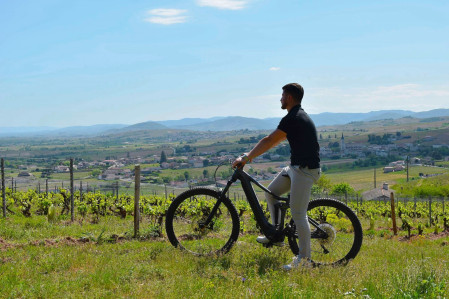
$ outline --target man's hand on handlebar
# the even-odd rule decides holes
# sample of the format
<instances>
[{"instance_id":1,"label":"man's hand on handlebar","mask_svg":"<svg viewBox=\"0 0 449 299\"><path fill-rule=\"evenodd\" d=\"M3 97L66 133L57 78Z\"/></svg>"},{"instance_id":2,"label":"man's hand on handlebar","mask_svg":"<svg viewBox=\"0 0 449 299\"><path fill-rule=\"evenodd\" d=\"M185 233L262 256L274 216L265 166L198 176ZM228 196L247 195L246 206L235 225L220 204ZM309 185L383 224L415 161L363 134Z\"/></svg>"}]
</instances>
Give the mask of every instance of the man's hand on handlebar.
<instances>
[{"instance_id":1,"label":"man's hand on handlebar","mask_svg":"<svg viewBox=\"0 0 449 299\"><path fill-rule=\"evenodd\" d=\"M236 160L232 163L232 167L235 168L243 168L245 164L249 162L250 160L247 155L246 153L235 159Z\"/></svg>"}]
</instances>

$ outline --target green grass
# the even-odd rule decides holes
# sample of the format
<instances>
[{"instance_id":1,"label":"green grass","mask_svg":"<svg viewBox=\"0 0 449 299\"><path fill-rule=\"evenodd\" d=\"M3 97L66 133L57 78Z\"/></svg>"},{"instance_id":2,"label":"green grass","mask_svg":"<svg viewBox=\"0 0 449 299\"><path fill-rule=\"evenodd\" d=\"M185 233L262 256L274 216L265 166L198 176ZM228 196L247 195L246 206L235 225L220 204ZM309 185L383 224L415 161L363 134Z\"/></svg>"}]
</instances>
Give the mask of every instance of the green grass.
<instances>
[{"instance_id":1,"label":"green grass","mask_svg":"<svg viewBox=\"0 0 449 299\"><path fill-rule=\"evenodd\" d=\"M330 179L333 184L337 183L346 182L350 184L356 191L364 191L374 189L374 169L370 169L358 170L353 170L344 172L332 173L325 173L328 178ZM396 172L387 173L383 173L383 167L376 168L376 175L377 187L381 186L384 181L392 185L406 180L407 174L405 170ZM419 173L430 174L447 172L447 169L444 169L436 167L414 166L409 168L409 180L415 180L419 179Z\"/></svg>"},{"instance_id":2,"label":"green grass","mask_svg":"<svg viewBox=\"0 0 449 299\"><path fill-rule=\"evenodd\" d=\"M448 238L433 240L421 238L406 242L402 241L388 233L382 238L377 234L366 234L361 253L345 267L325 267L313 269L300 269L287 273L280 269L283 264L290 262L291 253L287 247L266 249L255 243L255 235L243 235L229 254L219 257L198 258L175 249L166 240L150 241L127 240L116 243L89 243L72 245L63 241L67 236L78 237L87 232L97 237L106 228L104 236L131 230L132 219L100 218L100 223L96 225L87 222L70 224L62 220L57 224L49 225L40 215L27 219L13 216L5 220L0 220L0 236L4 241L0 243L0 298L26 297L67 298L102 297L187 298L191 297L218 298L262 297L271 298L340 298L345 297L388 298L426 298L445 297L449 296ZM33 245L33 240L62 240L50 245ZM1 247L5 242L15 245L11 249Z\"/></svg>"},{"instance_id":3,"label":"green grass","mask_svg":"<svg viewBox=\"0 0 449 299\"><path fill-rule=\"evenodd\" d=\"M441 166L447 168L449 168L449 161L437 161L439 162L435 162L436 167L437 166Z\"/></svg>"}]
</instances>

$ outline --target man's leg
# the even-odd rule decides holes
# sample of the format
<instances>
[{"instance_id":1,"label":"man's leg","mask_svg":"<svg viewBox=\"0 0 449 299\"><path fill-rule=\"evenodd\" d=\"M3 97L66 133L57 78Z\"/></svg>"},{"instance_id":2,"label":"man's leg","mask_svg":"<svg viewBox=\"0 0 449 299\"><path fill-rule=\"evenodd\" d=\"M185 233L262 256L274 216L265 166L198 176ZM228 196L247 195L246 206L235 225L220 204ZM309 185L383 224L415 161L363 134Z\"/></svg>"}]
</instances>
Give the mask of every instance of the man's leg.
<instances>
[{"instance_id":1,"label":"man's leg","mask_svg":"<svg viewBox=\"0 0 449 299\"><path fill-rule=\"evenodd\" d=\"M288 167L286 167L278 174L268 187L270 191L279 196L289 191L291 182L289 177L287 175L287 171ZM271 217L272 224L275 225L275 209L274 205L278 202L273 196L268 193L265 193L265 199L266 197L267 204ZM281 214L279 210L278 220L280 218Z\"/></svg>"},{"instance_id":2,"label":"man's leg","mask_svg":"<svg viewBox=\"0 0 449 299\"><path fill-rule=\"evenodd\" d=\"M292 217L295 223L297 231L299 235L298 246L299 244L299 258L311 258L310 239L310 228L307 216L307 210L310 198L311 190L313 184L320 176L320 169L296 168L290 167L288 173L291 180L290 204Z\"/></svg>"}]
</instances>

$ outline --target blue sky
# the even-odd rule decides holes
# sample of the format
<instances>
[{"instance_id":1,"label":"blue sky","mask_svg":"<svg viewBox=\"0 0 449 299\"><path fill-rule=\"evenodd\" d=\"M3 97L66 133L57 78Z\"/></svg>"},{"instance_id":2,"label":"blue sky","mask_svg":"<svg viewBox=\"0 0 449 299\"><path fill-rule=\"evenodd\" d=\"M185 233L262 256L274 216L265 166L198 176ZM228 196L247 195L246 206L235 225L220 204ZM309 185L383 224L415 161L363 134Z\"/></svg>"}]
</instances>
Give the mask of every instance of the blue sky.
<instances>
[{"instance_id":1,"label":"blue sky","mask_svg":"<svg viewBox=\"0 0 449 299\"><path fill-rule=\"evenodd\" d=\"M335 1L267 0L99 1L14 1L0 0L0 126L63 126L115 123L131 124L145 121L235 115L261 118L283 116L279 101L283 84L297 82L303 85L305 90L303 106L308 113L335 112L366 112L375 110L400 109L419 111L449 107L449 1Z\"/></svg>"}]
</instances>

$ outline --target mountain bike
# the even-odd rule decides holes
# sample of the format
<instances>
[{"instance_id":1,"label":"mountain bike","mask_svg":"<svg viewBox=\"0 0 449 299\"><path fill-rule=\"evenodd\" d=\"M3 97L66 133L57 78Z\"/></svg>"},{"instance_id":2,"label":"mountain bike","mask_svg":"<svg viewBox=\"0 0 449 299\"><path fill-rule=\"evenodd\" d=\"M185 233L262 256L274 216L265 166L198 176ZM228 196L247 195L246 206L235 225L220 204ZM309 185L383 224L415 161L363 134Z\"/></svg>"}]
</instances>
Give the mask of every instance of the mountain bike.
<instances>
[{"instance_id":1,"label":"mountain bike","mask_svg":"<svg viewBox=\"0 0 449 299\"><path fill-rule=\"evenodd\" d=\"M166 233L172 245L198 256L220 254L227 253L238 239L240 232L240 218L235 206L227 195L230 186L239 180L247 200L252 210L255 219L261 231L271 242L262 245L269 247L284 241L286 237L290 248L294 255L298 255L299 251L298 242L298 234L293 220L286 220L290 198L277 196L257 181L241 168L236 168L224 188L218 191L210 188L194 188L186 191L176 197L169 207L166 214ZM313 266L346 264L350 260L356 257L362 245L363 233L360 222L355 213L344 203L335 199L321 198L309 201L307 214L311 232L311 258ZM275 224L271 224L266 217L253 188L253 184L274 196L279 201L275 206Z\"/></svg>"}]
</instances>

